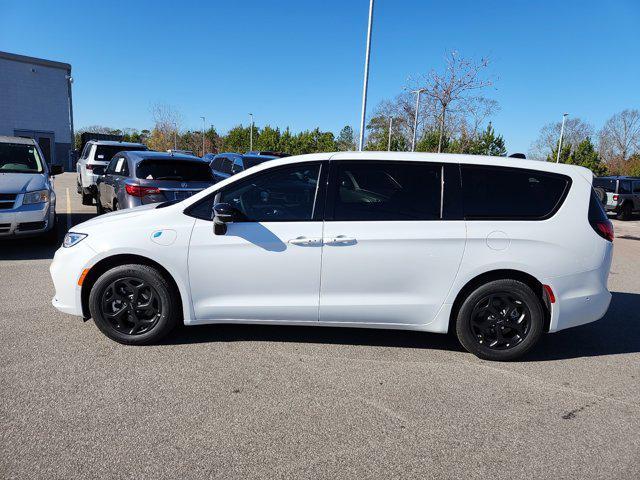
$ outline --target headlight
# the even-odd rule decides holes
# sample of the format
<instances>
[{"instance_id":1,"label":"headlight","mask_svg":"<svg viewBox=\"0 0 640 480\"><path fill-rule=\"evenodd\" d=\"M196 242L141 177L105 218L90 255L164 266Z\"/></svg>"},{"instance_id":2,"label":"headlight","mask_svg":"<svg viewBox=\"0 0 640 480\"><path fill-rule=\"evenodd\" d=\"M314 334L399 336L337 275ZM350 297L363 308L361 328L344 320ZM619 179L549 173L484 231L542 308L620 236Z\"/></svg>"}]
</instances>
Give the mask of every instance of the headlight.
<instances>
[{"instance_id":1,"label":"headlight","mask_svg":"<svg viewBox=\"0 0 640 480\"><path fill-rule=\"evenodd\" d=\"M66 248L72 247L87 237L87 234L68 232L65 236L63 242L63 247Z\"/></svg>"},{"instance_id":2,"label":"headlight","mask_svg":"<svg viewBox=\"0 0 640 480\"><path fill-rule=\"evenodd\" d=\"M31 204L44 203L50 201L50 195L48 190L41 190L37 191L24 193L23 204Z\"/></svg>"}]
</instances>

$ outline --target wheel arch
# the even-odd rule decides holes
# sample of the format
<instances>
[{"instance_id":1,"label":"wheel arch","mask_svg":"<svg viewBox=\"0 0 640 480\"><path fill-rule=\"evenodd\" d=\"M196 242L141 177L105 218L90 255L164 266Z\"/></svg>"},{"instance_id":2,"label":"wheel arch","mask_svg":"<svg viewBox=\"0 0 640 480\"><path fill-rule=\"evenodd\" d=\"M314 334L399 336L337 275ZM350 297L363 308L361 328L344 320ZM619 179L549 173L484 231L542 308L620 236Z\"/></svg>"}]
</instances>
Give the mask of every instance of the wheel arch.
<instances>
[{"instance_id":1,"label":"wheel arch","mask_svg":"<svg viewBox=\"0 0 640 480\"><path fill-rule=\"evenodd\" d=\"M520 281L530 287L539 299L543 308L544 316L544 332L549 330L551 315L549 300L544 290L543 285L537 278L530 274L520 270L510 269L496 269L479 274L468 281L459 291L453 303L450 313L448 331L452 333L455 332L456 317L463 302L471 292L480 286L491 281L505 279L511 279Z\"/></svg>"},{"instance_id":2,"label":"wheel arch","mask_svg":"<svg viewBox=\"0 0 640 480\"><path fill-rule=\"evenodd\" d=\"M148 266L157 269L160 273L170 284L177 294L177 298L180 303L178 310L184 315L184 306L188 304L183 297L184 293L179 287L173 275L163 266L157 262L145 256L136 254L116 254L102 259L92 266L84 279L81 289L81 303L83 316L86 320L91 317L89 309L89 295L93 286L100 276L110 269L121 265L132 264L139 264Z\"/></svg>"}]
</instances>

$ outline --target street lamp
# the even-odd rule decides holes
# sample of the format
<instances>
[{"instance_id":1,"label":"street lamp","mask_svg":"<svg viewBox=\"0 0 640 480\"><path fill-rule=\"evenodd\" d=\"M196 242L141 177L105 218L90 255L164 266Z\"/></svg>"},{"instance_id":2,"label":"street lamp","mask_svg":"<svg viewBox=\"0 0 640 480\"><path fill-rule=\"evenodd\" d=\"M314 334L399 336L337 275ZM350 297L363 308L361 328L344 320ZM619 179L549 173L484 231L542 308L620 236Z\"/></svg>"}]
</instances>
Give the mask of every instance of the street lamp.
<instances>
[{"instance_id":1,"label":"street lamp","mask_svg":"<svg viewBox=\"0 0 640 480\"><path fill-rule=\"evenodd\" d=\"M204 157L205 153L205 117L203 116L199 117L201 118L203 123L202 128L202 157Z\"/></svg>"},{"instance_id":2,"label":"street lamp","mask_svg":"<svg viewBox=\"0 0 640 480\"><path fill-rule=\"evenodd\" d=\"M177 123L174 122L174 142L174 150L177 150L177 132L178 126L177 128Z\"/></svg>"},{"instance_id":3,"label":"street lamp","mask_svg":"<svg viewBox=\"0 0 640 480\"><path fill-rule=\"evenodd\" d=\"M559 163L560 155L562 146L565 123L566 118L568 115L568 113L563 113L562 123L561 128L559 143L558 147L557 158L556 163Z\"/></svg>"},{"instance_id":4,"label":"street lamp","mask_svg":"<svg viewBox=\"0 0 640 480\"><path fill-rule=\"evenodd\" d=\"M412 147L411 152L415 151L416 136L419 106L420 98L421 93L425 91L426 89L422 88L424 89L420 89L410 92L417 94L416 99L416 103L414 119L413 134L412 143Z\"/></svg>"},{"instance_id":5,"label":"street lamp","mask_svg":"<svg viewBox=\"0 0 640 480\"><path fill-rule=\"evenodd\" d=\"M367 40L365 59L365 65L363 87L361 117L359 143L359 151L363 151L364 136L365 124L367 92L368 86L369 66L370 50L372 26L374 2L374 0L370 0L369 17L368 21Z\"/></svg>"},{"instance_id":6,"label":"street lamp","mask_svg":"<svg viewBox=\"0 0 640 480\"><path fill-rule=\"evenodd\" d=\"M250 151L253 151L253 123L254 125L253 114L251 113L249 113L250 119Z\"/></svg>"},{"instance_id":7,"label":"street lamp","mask_svg":"<svg viewBox=\"0 0 640 480\"><path fill-rule=\"evenodd\" d=\"M388 151L392 150L391 149L391 139L392 131L393 117L390 117L389 121L389 125L388 144Z\"/></svg>"}]
</instances>

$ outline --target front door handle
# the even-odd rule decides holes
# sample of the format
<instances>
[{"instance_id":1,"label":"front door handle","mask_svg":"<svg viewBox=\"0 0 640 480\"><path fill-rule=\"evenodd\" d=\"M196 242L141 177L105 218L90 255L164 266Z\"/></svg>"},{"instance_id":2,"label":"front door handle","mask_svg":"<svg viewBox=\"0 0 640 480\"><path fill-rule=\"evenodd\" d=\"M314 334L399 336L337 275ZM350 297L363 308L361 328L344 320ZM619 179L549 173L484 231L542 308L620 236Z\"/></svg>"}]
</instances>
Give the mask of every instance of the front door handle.
<instances>
[{"instance_id":1,"label":"front door handle","mask_svg":"<svg viewBox=\"0 0 640 480\"><path fill-rule=\"evenodd\" d=\"M355 238L346 236L347 235L338 235L338 236L330 238L325 239L324 242L325 244L334 245L348 245L357 243Z\"/></svg>"},{"instance_id":2,"label":"front door handle","mask_svg":"<svg viewBox=\"0 0 640 480\"><path fill-rule=\"evenodd\" d=\"M321 244L322 240L319 238L308 238L304 236L300 236L292 240L291 238L288 242L289 243L295 245L312 245Z\"/></svg>"}]
</instances>

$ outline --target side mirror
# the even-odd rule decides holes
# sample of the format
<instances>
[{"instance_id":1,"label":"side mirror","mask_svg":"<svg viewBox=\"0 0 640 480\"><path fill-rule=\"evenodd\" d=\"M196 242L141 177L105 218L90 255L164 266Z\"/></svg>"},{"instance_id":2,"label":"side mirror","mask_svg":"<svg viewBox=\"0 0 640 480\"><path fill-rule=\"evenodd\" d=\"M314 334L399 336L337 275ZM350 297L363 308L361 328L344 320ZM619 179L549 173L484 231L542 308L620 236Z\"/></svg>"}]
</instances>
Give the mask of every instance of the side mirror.
<instances>
[{"instance_id":1,"label":"side mirror","mask_svg":"<svg viewBox=\"0 0 640 480\"><path fill-rule=\"evenodd\" d=\"M49 175L51 176L55 176L63 173L64 171L63 166L58 164L52 164L49 169Z\"/></svg>"},{"instance_id":2,"label":"side mirror","mask_svg":"<svg viewBox=\"0 0 640 480\"><path fill-rule=\"evenodd\" d=\"M214 233L217 235L224 235L227 230L227 223L232 223L240 218L241 216L240 212L234 207L227 203L218 203L213 206L213 215Z\"/></svg>"}]
</instances>

